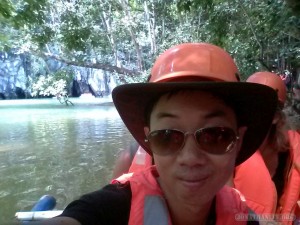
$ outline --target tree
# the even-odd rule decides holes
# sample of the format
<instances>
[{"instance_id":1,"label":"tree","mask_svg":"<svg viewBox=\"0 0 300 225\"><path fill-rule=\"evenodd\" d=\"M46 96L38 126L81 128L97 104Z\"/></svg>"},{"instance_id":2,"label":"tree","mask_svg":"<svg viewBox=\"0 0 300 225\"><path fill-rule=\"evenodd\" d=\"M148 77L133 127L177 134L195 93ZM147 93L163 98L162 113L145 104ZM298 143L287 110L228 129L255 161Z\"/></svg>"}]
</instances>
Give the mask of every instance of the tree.
<instances>
[{"instance_id":1,"label":"tree","mask_svg":"<svg viewBox=\"0 0 300 225\"><path fill-rule=\"evenodd\" d=\"M0 10L1 18L0 29L10 36L8 43L2 42L2 50L4 45L45 58L50 57L70 65L75 65L101 69L114 73L119 78L120 82L133 82L146 80L150 68L157 55L172 45L184 42L210 42L222 46L233 55L239 66L243 80L254 71L264 69L271 70L275 69L280 72L286 69L295 70L299 65L300 50L299 46L300 36L300 19L294 13L298 6L297 1L289 0L284 1L276 0L165 0L69 0L15 0L13 5L6 0L4 1L8 4L0 3Z\"/></svg>"},{"instance_id":2,"label":"tree","mask_svg":"<svg viewBox=\"0 0 300 225\"><path fill-rule=\"evenodd\" d=\"M73 104L68 98L68 84L72 82L73 75L71 70L61 70L49 76L46 76L42 75L37 78L32 85L32 87L33 93L32 91L33 96L48 96L53 97L55 96L61 104L64 104L69 105L69 104L73 105Z\"/></svg>"},{"instance_id":3,"label":"tree","mask_svg":"<svg viewBox=\"0 0 300 225\"><path fill-rule=\"evenodd\" d=\"M292 10L295 15L296 16L300 17L300 2L297 0L285 0L287 4Z\"/></svg>"},{"instance_id":4,"label":"tree","mask_svg":"<svg viewBox=\"0 0 300 225\"><path fill-rule=\"evenodd\" d=\"M300 18L295 17L291 10L283 1L271 0L258 1L256 0L236 0L232 1L212 0L178 0L178 6L181 11L197 12L201 11L205 11L207 15L207 25L205 29L212 36L211 41L227 49L233 54L237 61L241 70L244 79L256 70L274 70L277 72L282 72L287 69L295 71L299 66L298 60L300 56L299 52L300 30Z\"/></svg>"}]
</instances>

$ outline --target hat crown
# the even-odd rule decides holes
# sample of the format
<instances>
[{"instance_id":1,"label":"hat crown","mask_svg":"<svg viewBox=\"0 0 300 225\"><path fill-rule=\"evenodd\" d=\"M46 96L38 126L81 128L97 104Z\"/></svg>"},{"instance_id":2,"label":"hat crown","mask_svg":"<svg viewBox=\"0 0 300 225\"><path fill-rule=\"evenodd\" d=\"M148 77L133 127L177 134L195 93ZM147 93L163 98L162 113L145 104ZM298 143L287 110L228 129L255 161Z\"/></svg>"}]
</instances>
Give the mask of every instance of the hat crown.
<instances>
[{"instance_id":1,"label":"hat crown","mask_svg":"<svg viewBox=\"0 0 300 225\"><path fill-rule=\"evenodd\" d=\"M248 82L262 84L268 86L272 88L277 92L278 100L283 103L285 103L286 99L286 87L280 76L274 73L265 71L266 72L257 72L248 77L249 78L245 81Z\"/></svg>"},{"instance_id":2,"label":"hat crown","mask_svg":"<svg viewBox=\"0 0 300 225\"><path fill-rule=\"evenodd\" d=\"M196 79L219 81L235 82L239 81L238 69L234 61L230 55L220 47L206 43L185 43L172 47L159 56L155 62L151 72L150 82L166 82L169 80L177 80L188 77L193 77Z\"/></svg>"}]
</instances>

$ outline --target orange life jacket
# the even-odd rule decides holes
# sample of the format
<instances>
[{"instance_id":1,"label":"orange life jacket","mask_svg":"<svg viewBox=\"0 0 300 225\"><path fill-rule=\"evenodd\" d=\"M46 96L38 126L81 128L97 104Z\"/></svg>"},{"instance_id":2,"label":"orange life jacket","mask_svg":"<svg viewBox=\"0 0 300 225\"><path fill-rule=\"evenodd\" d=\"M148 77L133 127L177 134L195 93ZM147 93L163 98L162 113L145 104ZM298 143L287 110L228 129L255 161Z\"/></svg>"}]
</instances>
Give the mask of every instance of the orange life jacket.
<instances>
[{"instance_id":1,"label":"orange life jacket","mask_svg":"<svg viewBox=\"0 0 300 225\"><path fill-rule=\"evenodd\" d=\"M168 225L172 224L165 199L156 179L158 176L155 165L142 171L123 175L113 181L113 182L119 182L123 183L130 182L132 193L131 208L130 210L129 225L154 225L152 224ZM246 206L245 201L238 191L228 186L223 187L216 196L216 225L234 225L238 224L241 225L247 224L248 207Z\"/></svg>"},{"instance_id":2,"label":"orange life jacket","mask_svg":"<svg viewBox=\"0 0 300 225\"><path fill-rule=\"evenodd\" d=\"M276 218L283 224L289 225L293 223L294 216L300 218L300 211L298 203L300 199L300 135L294 131L288 131L288 134L290 142L290 154L292 163L284 188L283 193L279 201L279 207L276 208L278 199L275 185L265 164L262 156L259 151L255 152L250 158L236 168L235 172L234 183L236 189L237 189L245 196L247 204L256 214L276 214Z\"/></svg>"}]
</instances>

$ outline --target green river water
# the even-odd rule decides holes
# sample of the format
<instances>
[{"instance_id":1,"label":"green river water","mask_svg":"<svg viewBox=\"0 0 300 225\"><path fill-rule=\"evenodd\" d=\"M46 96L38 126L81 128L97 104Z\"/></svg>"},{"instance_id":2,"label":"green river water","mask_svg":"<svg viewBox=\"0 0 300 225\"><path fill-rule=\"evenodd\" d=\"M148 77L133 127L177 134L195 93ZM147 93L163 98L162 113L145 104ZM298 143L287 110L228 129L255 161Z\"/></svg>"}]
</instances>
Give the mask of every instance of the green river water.
<instances>
[{"instance_id":1,"label":"green river water","mask_svg":"<svg viewBox=\"0 0 300 225\"><path fill-rule=\"evenodd\" d=\"M0 101L0 225L8 225L13 223L16 211L29 211L39 198L46 194L53 195L57 201L56 209L61 210L71 201L85 193L99 189L110 181L113 166L118 152L132 140L131 136L119 116L114 106L103 99L80 100L76 99L69 99L74 103L74 107L62 105L55 99L45 99L41 100L6 100Z\"/></svg>"}]
</instances>

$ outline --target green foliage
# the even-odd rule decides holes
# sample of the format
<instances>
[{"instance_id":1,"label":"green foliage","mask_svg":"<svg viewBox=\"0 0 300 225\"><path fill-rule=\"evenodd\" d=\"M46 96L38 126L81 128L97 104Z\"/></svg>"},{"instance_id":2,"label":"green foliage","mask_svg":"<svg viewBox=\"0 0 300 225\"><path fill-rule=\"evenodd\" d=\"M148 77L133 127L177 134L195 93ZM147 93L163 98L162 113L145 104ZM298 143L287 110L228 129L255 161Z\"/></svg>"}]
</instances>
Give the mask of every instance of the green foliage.
<instances>
[{"instance_id":1,"label":"green foliage","mask_svg":"<svg viewBox=\"0 0 300 225\"><path fill-rule=\"evenodd\" d=\"M56 80L52 77L51 76L47 77L43 76L40 76L37 81L38 82L33 83L32 88L32 96L56 96L65 95L67 94L66 89L66 83L64 80L60 79L61 80Z\"/></svg>"},{"instance_id":2,"label":"green foliage","mask_svg":"<svg viewBox=\"0 0 300 225\"><path fill-rule=\"evenodd\" d=\"M53 30L49 27L45 26L41 26L32 33L36 34L32 36L31 41L39 46L39 48L41 48L45 47L46 43L52 42L51 41L54 36L55 35Z\"/></svg>"},{"instance_id":3,"label":"green foliage","mask_svg":"<svg viewBox=\"0 0 300 225\"><path fill-rule=\"evenodd\" d=\"M70 69L62 69L60 70L59 70L55 73L53 75L54 79L57 80L65 80L67 84L70 84L72 81L74 77L74 72Z\"/></svg>"},{"instance_id":4,"label":"green foliage","mask_svg":"<svg viewBox=\"0 0 300 225\"><path fill-rule=\"evenodd\" d=\"M292 14L290 10L283 1L273 0L265 0L261 1L255 0L247 0L241 1L235 0L231 1L219 0L210 0L206 1L198 0L178 0L179 11L197 12L201 12L205 20L201 32L204 31L208 42L214 43L223 47L231 53L235 58L239 66L243 78L245 78L255 71L260 70L271 70L275 68L276 71L281 72L286 69L292 70L296 70L298 65L294 59L299 57L299 54L292 50L300 46L300 20Z\"/></svg>"},{"instance_id":5,"label":"green foliage","mask_svg":"<svg viewBox=\"0 0 300 225\"><path fill-rule=\"evenodd\" d=\"M286 69L293 70L299 68L300 48L300 16L294 12L300 7L297 0L199 0L131 0L127 1L103 0L60 1L54 0L14 0L14 5L8 0L1 0L0 5L0 50L9 47L17 49L21 52L44 52L54 54L66 61L77 62L81 65L93 62L106 65L105 68L116 66L130 70L138 71L140 75L134 76L125 74L117 74L121 82L133 82L145 80L154 60L158 54L173 45L184 42L210 42L221 46L233 55L244 79L256 70L269 70L276 66L278 71ZM53 46L57 47L55 53L50 50Z\"/></svg>"},{"instance_id":6,"label":"green foliage","mask_svg":"<svg viewBox=\"0 0 300 225\"><path fill-rule=\"evenodd\" d=\"M299 0L286 0L287 5L291 8L293 12L296 16L300 17L300 4Z\"/></svg>"},{"instance_id":7,"label":"green foliage","mask_svg":"<svg viewBox=\"0 0 300 225\"><path fill-rule=\"evenodd\" d=\"M22 28L25 26L30 27L28 28L33 28L38 25L42 25L47 22L46 21L47 16L46 12L46 8L47 0L22 0L24 1L19 1L19 2L16 6L15 10L14 23L16 28Z\"/></svg>"},{"instance_id":8,"label":"green foliage","mask_svg":"<svg viewBox=\"0 0 300 225\"><path fill-rule=\"evenodd\" d=\"M12 3L8 0L1 0L0 3L0 19L2 15L3 18L9 19L12 15L13 9Z\"/></svg>"},{"instance_id":9,"label":"green foliage","mask_svg":"<svg viewBox=\"0 0 300 225\"><path fill-rule=\"evenodd\" d=\"M66 96L67 94L67 85L71 82L73 78L73 74L72 71L68 70L60 70L53 74L47 76L43 75L39 76L32 86L32 95L35 96Z\"/></svg>"}]
</instances>

